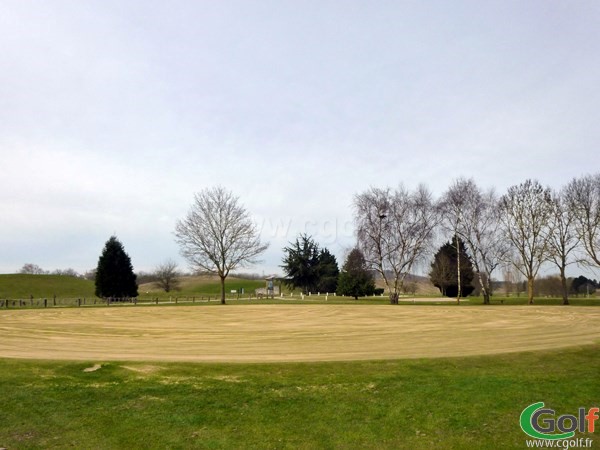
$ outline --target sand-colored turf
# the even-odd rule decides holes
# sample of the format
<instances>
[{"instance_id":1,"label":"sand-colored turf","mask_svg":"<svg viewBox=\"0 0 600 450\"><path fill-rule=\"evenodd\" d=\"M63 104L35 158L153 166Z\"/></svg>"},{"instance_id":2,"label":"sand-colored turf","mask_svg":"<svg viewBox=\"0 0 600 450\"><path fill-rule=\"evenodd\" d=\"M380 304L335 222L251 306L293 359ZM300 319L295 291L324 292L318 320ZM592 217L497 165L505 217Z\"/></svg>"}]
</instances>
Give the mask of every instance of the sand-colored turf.
<instances>
[{"instance_id":1,"label":"sand-colored turf","mask_svg":"<svg viewBox=\"0 0 600 450\"><path fill-rule=\"evenodd\" d=\"M98 361L118 360L145 361L208 361L231 362L353 360L457 356L547 349L600 342L600 308L588 307L499 306L495 307L472 306L300 305L228 305L207 307L119 307L0 311L0 357Z\"/></svg>"}]
</instances>

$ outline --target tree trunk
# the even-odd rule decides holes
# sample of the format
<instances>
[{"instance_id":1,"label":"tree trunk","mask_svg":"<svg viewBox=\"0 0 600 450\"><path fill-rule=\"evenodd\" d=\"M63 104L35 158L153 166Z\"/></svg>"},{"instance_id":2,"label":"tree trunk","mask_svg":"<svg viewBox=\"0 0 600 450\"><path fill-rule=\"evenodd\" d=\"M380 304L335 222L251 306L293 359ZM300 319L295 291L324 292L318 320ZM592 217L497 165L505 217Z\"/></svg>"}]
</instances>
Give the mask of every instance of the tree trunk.
<instances>
[{"instance_id":1,"label":"tree trunk","mask_svg":"<svg viewBox=\"0 0 600 450\"><path fill-rule=\"evenodd\" d=\"M489 291L483 280L482 276L481 271L478 270L478 276L482 292L483 298L483 304L488 305L490 304L490 296ZM488 279L489 281L489 276Z\"/></svg>"},{"instance_id":2,"label":"tree trunk","mask_svg":"<svg viewBox=\"0 0 600 450\"><path fill-rule=\"evenodd\" d=\"M398 295L399 289L399 277L397 273L396 272L394 279L393 292L391 289L390 292L390 303L392 304L396 304L396 306L399 302L399 293Z\"/></svg>"},{"instance_id":3,"label":"tree trunk","mask_svg":"<svg viewBox=\"0 0 600 450\"><path fill-rule=\"evenodd\" d=\"M482 293L483 295L483 304L485 305L489 305L490 303L490 295L488 291L484 289Z\"/></svg>"},{"instance_id":4,"label":"tree trunk","mask_svg":"<svg viewBox=\"0 0 600 450\"><path fill-rule=\"evenodd\" d=\"M567 283L566 276L564 268L561 268L560 273L562 291L563 303L563 305L569 305Z\"/></svg>"},{"instance_id":5,"label":"tree trunk","mask_svg":"<svg viewBox=\"0 0 600 450\"><path fill-rule=\"evenodd\" d=\"M534 303L534 298L533 300L534 294L534 278L532 277L528 277L527 281L528 295L528 301L529 305Z\"/></svg>"},{"instance_id":6,"label":"tree trunk","mask_svg":"<svg viewBox=\"0 0 600 450\"><path fill-rule=\"evenodd\" d=\"M225 297L225 278L224 276L220 276L221 286L221 304L226 304Z\"/></svg>"}]
</instances>

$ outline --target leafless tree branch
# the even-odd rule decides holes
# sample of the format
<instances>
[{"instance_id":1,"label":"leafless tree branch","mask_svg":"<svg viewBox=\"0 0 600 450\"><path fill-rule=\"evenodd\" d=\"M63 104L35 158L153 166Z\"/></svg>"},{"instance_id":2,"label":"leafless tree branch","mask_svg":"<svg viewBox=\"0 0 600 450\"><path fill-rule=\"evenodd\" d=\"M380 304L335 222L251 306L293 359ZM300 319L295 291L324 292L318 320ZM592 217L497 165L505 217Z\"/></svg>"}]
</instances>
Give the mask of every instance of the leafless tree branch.
<instances>
[{"instance_id":1,"label":"leafless tree branch","mask_svg":"<svg viewBox=\"0 0 600 450\"><path fill-rule=\"evenodd\" d=\"M177 222L175 233L176 239L180 246L182 255L198 270L216 274L221 278L221 302L225 303L224 282L230 271L258 262L257 257L267 249L269 245L260 243L259 233L248 212L240 205L238 197L222 187L217 187L206 189L196 194L193 205L185 218Z\"/></svg>"}]
</instances>

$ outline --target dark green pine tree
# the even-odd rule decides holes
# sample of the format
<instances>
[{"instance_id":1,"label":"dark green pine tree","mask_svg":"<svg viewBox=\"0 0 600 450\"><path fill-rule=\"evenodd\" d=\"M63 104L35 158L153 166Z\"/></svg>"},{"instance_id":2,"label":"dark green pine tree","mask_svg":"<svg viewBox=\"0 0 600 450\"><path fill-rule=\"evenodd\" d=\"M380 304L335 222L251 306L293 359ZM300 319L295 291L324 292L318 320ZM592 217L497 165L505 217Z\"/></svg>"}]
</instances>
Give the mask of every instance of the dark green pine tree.
<instances>
[{"instance_id":1,"label":"dark green pine tree","mask_svg":"<svg viewBox=\"0 0 600 450\"><path fill-rule=\"evenodd\" d=\"M438 287L442 295L449 297L457 297L458 292L457 271L458 252L457 251L457 242L460 249L461 294L460 297L465 297L473 293L474 287L472 283L475 276L470 258L466 251L466 247L461 239L455 236L452 240L440 247L434 257L429 275L431 281L434 286Z\"/></svg>"},{"instance_id":2,"label":"dark green pine tree","mask_svg":"<svg viewBox=\"0 0 600 450\"><path fill-rule=\"evenodd\" d=\"M138 291L137 278L133 270L130 257L124 250L123 246L116 236L112 236L106 243L98 262L95 281L95 292L96 296L104 298L129 298L138 296Z\"/></svg>"},{"instance_id":3,"label":"dark green pine tree","mask_svg":"<svg viewBox=\"0 0 600 450\"><path fill-rule=\"evenodd\" d=\"M319 279L317 286L317 291L321 293L331 293L336 292L339 273L339 268L335 256L326 248L321 250L319 257L319 261L318 265Z\"/></svg>"},{"instance_id":4,"label":"dark green pine tree","mask_svg":"<svg viewBox=\"0 0 600 450\"><path fill-rule=\"evenodd\" d=\"M348 255L338 279L337 295L350 296L356 298L374 294L375 285L372 273L368 269L363 253L359 249L355 248Z\"/></svg>"},{"instance_id":5,"label":"dark green pine tree","mask_svg":"<svg viewBox=\"0 0 600 450\"><path fill-rule=\"evenodd\" d=\"M300 288L305 293L311 292L316 293L317 286L319 281L319 274L320 250L318 244L309 236L305 234L301 234L296 239L295 243L290 243L291 245L283 249L284 253L283 263L282 267L286 276L286 284L293 288Z\"/></svg>"}]
</instances>

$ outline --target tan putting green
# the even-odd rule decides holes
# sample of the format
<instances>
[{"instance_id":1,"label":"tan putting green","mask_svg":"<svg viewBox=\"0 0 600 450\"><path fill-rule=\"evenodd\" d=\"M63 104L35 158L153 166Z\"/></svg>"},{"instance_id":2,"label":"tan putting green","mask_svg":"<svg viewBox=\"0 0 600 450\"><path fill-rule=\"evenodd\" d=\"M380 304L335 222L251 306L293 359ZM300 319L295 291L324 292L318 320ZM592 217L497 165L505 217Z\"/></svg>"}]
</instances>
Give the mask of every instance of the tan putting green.
<instances>
[{"instance_id":1,"label":"tan putting green","mask_svg":"<svg viewBox=\"0 0 600 450\"><path fill-rule=\"evenodd\" d=\"M600 308L591 307L531 306L476 306L308 305L228 305L204 307L119 307L0 311L0 357L92 361L128 360L132 361L249 362L390 359L476 355L546 349L600 343Z\"/></svg>"}]
</instances>

